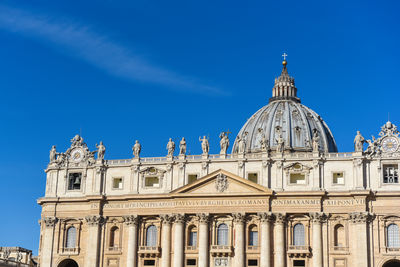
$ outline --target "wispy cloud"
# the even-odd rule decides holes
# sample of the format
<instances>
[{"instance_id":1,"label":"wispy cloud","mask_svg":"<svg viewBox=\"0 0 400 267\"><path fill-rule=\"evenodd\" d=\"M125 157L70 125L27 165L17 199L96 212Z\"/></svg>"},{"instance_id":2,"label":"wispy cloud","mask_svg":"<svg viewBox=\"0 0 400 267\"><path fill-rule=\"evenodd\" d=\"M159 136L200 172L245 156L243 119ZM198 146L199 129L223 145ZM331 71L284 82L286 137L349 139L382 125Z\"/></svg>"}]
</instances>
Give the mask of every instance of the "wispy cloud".
<instances>
[{"instance_id":1,"label":"wispy cloud","mask_svg":"<svg viewBox=\"0 0 400 267\"><path fill-rule=\"evenodd\" d=\"M47 15L32 13L28 11L0 5L0 29L5 31L12 32L28 37L40 40L45 44L50 44L55 45L63 52L81 59L111 75L124 78L132 81L157 84L167 88L178 90L208 94L213 95L224 95L228 93L216 87L206 85L198 82L198 80L166 69L148 61L140 56L135 54L132 50L103 34L98 33L92 28L67 18L54 17Z\"/></svg>"}]
</instances>

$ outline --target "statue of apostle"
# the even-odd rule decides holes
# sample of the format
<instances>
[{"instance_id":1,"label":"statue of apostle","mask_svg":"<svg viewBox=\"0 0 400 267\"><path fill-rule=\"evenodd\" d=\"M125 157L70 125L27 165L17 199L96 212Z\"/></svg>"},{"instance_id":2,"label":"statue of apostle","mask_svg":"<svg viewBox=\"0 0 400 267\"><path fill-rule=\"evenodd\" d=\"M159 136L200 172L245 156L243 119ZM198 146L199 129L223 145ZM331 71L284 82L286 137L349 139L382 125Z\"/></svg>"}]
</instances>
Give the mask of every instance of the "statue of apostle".
<instances>
[{"instance_id":1,"label":"statue of apostle","mask_svg":"<svg viewBox=\"0 0 400 267\"><path fill-rule=\"evenodd\" d=\"M97 158L103 160L104 158L105 153L106 149L105 146L104 146L102 141L101 140L99 145L96 144L96 148L98 149L97 154Z\"/></svg>"},{"instance_id":2,"label":"statue of apostle","mask_svg":"<svg viewBox=\"0 0 400 267\"><path fill-rule=\"evenodd\" d=\"M168 155L168 157L172 157L175 149L175 144L172 140L172 138L169 138L169 141L168 141L166 149L167 149L168 153L167 157Z\"/></svg>"},{"instance_id":3,"label":"statue of apostle","mask_svg":"<svg viewBox=\"0 0 400 267\"><path fill-rule=\"evenodd\" d=\"M202 154L204 155L208 155L209 151L209 142L207 137L205 136L202 137L204 138L199 137L199 141L201 142Z\"/></svg>"},{"instance_id":4,"label":"statue of apostle","mask_svg":"<svg viewBox=\"0 0 400 267\"><path fill-rule=\"evenodd\" d=\"M229 132L221 132L219 136L220 138L220 148L221 146L220 154L222 155L226 155L229 145L229 138L228 136Z\"/></svg>"},{"instance_id":5,"label":"statue of apostle","mask_svg":"<svg viewBox=\"0 0 400 267\"><path fill-rule=\"evenodd\" d=\"M185 155L186 153L186 149L187 147L185 138L183 137L181 141L180 142L180 151L179 155Z\"/></svg>"},{"instance_id":6,"label":"statue of apostle","mask_svg":"<svg viewBox=\"0 0 400 267\"><path fill-rule=\"evenodd\" d=\"M50 156L49 154L50 159L50 163L52 163L56 161L57 154L56 150L56 146L53 145L50 151Z\"/></svg>"},{"instance_id":7,"label":"statue of apostle","mask_svg":"<svg viewBox=\"0 0 400 267\"><path fill-rule=\"evenodd\" d=\"M134 157L137 158L141 157L140 156L141 149L141 145L138 140L136 140L134 146L132 148Z\"/></svg>"},{"instance_id":8,"label":"statue of apostle","mask_svg":"<svg viewBox=\"0 0 400 267\"><path fill-rule=\"evenodd\" d=\"M366 142L364 138L361 134L360 131L357 131L357 135L355 137L354 142L354 146L355 152L362 152L363 150L363 144Z\"/></svg>"},{"instance_id":9,"label":"statue of apostle","mask_svg":"<svg viewBox=\"0 0 400 267\"><path fill-rule=\"evenodd\" d=\"M312 144L313 152L319 152L320 146L319 142L320 138L317 130L315 128L313 131Z\"/></svg>"}]
</instances>

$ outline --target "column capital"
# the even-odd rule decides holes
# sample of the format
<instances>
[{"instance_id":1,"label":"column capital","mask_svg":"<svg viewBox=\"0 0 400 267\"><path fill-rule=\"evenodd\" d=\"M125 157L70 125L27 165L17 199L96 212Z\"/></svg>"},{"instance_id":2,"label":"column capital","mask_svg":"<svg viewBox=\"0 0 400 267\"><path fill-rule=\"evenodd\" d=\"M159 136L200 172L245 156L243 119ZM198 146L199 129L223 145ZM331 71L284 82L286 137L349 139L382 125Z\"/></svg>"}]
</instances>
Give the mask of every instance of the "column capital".
<instances>
[{"instance_id":1,"label":"column capital","mask_svg":"<svg viewBox=\"0 0 400 267\"><path fill-rule=\"evenodd\" d=\"M260 221L260 222L265 223L263 222L268 222L268 223L273 221L274 219L274 215L270 212L260 212L262 213L257 213L258 217Z\"/></svg>"},{"instance_id":2,"label":"column capital","mask_svg":"<svg viewBox=\"0 0 400 267\"><path fill-rule=\"evenodd\" d=\"M44 217L43 220L45 227L52 227L57 223L58 219L55 217Z\"/></svg>"},{"instance_id":3,"label":"column capital","mask_svg":"<svg viewBox=\"0 0 400 267\"><path fill-rule=\"evenodd\" d=\"M309 213L310 218L313 223L322 223L326 221L327 217L327 215L325 213L321 212L311 212L313 213Z\"/></svg>"},{"instance_id":4,"label":"column capital","mask_svg":"<svg viewBox=\"0 0 400 267\"><path fill-rule=\"evenodd\" d=\"M173 214L174 219L175 223L185 223L186 219L185 214Z\"/></svg>"},{"instance_id":5,"label":"column capital","mask_svg":"<svg viewBox=\"0 0 400 267\"><path fill-rule=\"evenodd\" d=\"M234 213L232 214L233 220L236 223L244 223L246 219L246 217L245 213Z\"/></svg>"},{"instance_id":6,"label":"column capital","mask_svg":"<svg viewBox=\"0 0 400 267\"><path fill-rule=\"evenodd\" d=\"M286 214L280 213L275 213L273 214L275 218L275 223L280 224L282 224L286 223Z\"/></svg>"},{"instance_id":7,"label":"column capital","mask_svg":"<svg viewBox=\"0 0 400 267\"><path fill-rule=\"evenodd\" d=\"M171 224L174 219L174 216L170 214L164 214L160 215L160 217L163 225L164 224Z\"/></svg>"},{"instance_id":8,"label":"column capital","mask_svg":"<svg viewBox=\"0 0 400 267\"><path fill-rule=\"evenodd\" d=\"M199 223L203 223L207 224L208 223L210 219L210 215L207 213L198 213L196 216L199 222Z\"/></svg>"},{"instance_id":9,"label":"column capital","mask_svg":"<svg viewBox=\"0 0 400 267\"><path fill-rule=\"evenodd\" d=\"M354 212L350 213L350 221L355 224L364 224L372 221L375 217L375 215L371 214L368 212Z\"/></svg>"},{"instance_id":10,"label":"column capital","mask_svg":"<svg viewBox=\"0 0 400 267\"><path fill-rule=\"evenodd\" d=\"M97 226L104 223L105 222L105 218L103 216L99 215L90 215L85 217L85 221L86 221L88 225L93 226Z\"/></svg>"},{"instance_id":11,"label":"column capital","mask_svg":"<svg viewBox=\"0 0 400 267\"><path fill-rule=\"evenodd\" d=\"M127 225L137 225L139 221L139 217L136 215L126 215L128 216L123 216L124 223Z\"/></svg>"}]
</instances>

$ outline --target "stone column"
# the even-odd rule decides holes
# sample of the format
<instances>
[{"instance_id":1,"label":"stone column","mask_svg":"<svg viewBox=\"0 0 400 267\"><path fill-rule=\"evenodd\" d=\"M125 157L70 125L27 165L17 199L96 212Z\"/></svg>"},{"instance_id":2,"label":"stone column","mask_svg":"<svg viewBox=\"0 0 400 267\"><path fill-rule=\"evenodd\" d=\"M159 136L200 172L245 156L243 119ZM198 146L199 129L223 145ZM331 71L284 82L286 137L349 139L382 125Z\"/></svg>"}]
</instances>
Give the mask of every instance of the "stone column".
<instances>
[{"instance_id":1,"label":"stone column","mask_svg":"<svg viewBox=\"0 0 400 267\"><path fill-rule=\"evenodd\" d=\"M352 249L351 253L354 255L353 259L355 259L354 266L361 267L368 267L369 265L368 244L368 240L367 235L368 225L369 221L374 217L367 212L354 212L350 214L350 219L352 223L352 230L353 228L352 234L355 235L354 238L351 239Z\"/></svg>"},{"instance_id":2,"label":"stone column","mask_svg":"<svg viewBox=\"0 0 400 267\"><path fill-rule=\"evenodd\" d=\"M170 267L171 265L171 222L173 221L173 217L174 216L165 214L166 215L161 215L162 224L161 241L162 256L161 259L161 267Z\"/></svg>"},{"instance_id":3,"label":"stone column","mask_svg":"<svg viewBox=\"0 0 400 267\"><path fill-rule=\"evenodd\" d=\"M317 266L319 267L323 267L323 254L322 233L322 227L321 225L323 221L324 221L326 217L324 213L318 212L314 212L316 213L310 213L310 215L312 222L312 257L313 267Z\"/></svg>"},{"instance_id":4,"label":"stone column","mask_svg":"<svg viewBox=\"0 0 400 267\"><path fill-rule=\"evenodd\" d=\"M104 218L100 215L94 215L85 217L87 224L88 229L87 232L86 253L85 258L85 267L96 267L100 265L98 265L99 257L99 246L100 248L99 239L100 227L103 222L104 222Z\"/></svg>"},{"instance_id":5,"label":"stone column","mask_svg":"<svg viewBox=\"0 0 400 267\"><path fill-rule=\"evenodd\" d=\"M245 214L243 213L236 213L232 214L234 222L235 231L234 254L234 267L241 267L246 266L245 261L245 229L244 231L245 225L244 226L245 220Z\"/></svg>"},{"instance_id":6,"label":"stone column","mask_svg":"<svg viewBox=\"0 0 400 267\"><path fill-rule=\"evenodd\" d=\"M271 237L270 232L270 223L273 219L273 215L270 213L259 213L258 216L259 216L260 224L260 233L261 233L259 242L260 244L260 267L271 267L271 240L270 242Z\"/></svg>"},{"instance_id":7,"label":"stone column","mask_svg":"<svg viewBox=\"0 0 400 267\"><path fill-rule=\"evenodd\" d=\"M274 228L275 240L274 249L275 247L274 258L274 267L286 267L285 261L286 263L285 235L285 231L286 215L284 214L279 213L275 214L276 218Z\"/></svg>"},{"instance_id":8,"label":"stone column","mask_svg":"<svg viewBox=\"0 0 400 267\"><path fill-rule=\"evenodd\" d=\"M184 228L185 216L181 214L177 214L175 215L174 216L175 220L174 227L174 251L173 266L176 267L183 267L184 265L184 258L183 260L184 254Z\"/></svg>"},{"instance_id":9,"label":"stone column","mask_svg":"<svg viewBox=\"0 0 400 267\"><path fill-rule=\"evenodd\" d=\"M53 244L54 240L54 228L57 222L57 218L55 217L44 217L41 223L44 224L43 228L43 232L41 254L41 266L46 267L51 267L52 265Z\"/></svg>"},{"instance_id":10,"label":"stone column","mask_svg":"<svg viewBox=\"0 0 400 267\"><path fill-rule=\"evenodd\" d=\"M127 216L123 217L125 223L128 227L128 237L127 256L126 267L136 267L137 265L137 258L138 236L138 216L136 215L131 215Z\"/></svg>"},{"instance_id":11,"label":"stone column","mask_svg":"<svg viewBox=\"0 0 400 267\"><path fill-rule=\"evenodd\" d=\"M198 263L198 267L208 267L209 265L209 228L208 224L209 220L209 215L207 214L202 213L197 215L198 217L199 223L198 246L199 254Z\"/></svg>"}]
</instances>

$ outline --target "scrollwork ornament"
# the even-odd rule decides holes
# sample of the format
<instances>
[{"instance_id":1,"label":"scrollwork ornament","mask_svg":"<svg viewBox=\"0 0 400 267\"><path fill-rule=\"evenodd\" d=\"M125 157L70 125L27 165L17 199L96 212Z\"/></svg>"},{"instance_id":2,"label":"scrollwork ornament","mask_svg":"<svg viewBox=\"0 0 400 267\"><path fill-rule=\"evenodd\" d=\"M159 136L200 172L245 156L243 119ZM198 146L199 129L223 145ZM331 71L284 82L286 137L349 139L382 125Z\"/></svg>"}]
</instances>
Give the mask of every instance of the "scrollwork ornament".
<instances>
[{"instance_id":1,"label":"scrollwork ornament","mask_svg":"<svg viewBox=\"0 0 400 267\"><path fill-rule=\"evenodd\" d=\"M274 217L275 218L273 214L269 212L267 213L268 212L257 213L259 219L261 223L268 222L268 223L274 221Z\"/></svg>"},{"instance_id":2,"label":"scrollwork ornament","mask_svg":"<svg viewBox=\"0 0 400 267\"><path fill-rule=\"evenodd\" d=\"M315 223L322 223L326 221L327 217L327 215L321 212L313 212L309 214L312 222Z\"/></svg>"},{"instance_id":3,"label":"scrollwork ornament","mask_svg":"<svg viewBox=\"0 0 400 267\"><path fill-rule=\"evenodd\" d=\"M208 223L210 219L210 215L205 213L198 213L196 216L198 221L200 222L198 223Z\"/></svg>"},{"instance_id":4,"label":"scrollwork ornament","mask_svg":"<svg viewBox=\"0 0 400 267\"><path fill-rule=\"evenodd\" d=\"M350 221L355 224L364 224L369 222L373 220L374 219L374 215L373 215L368 212L352 212L354 213L350 213Z\"/></svg>"},{"instance_id":5,"label":"scrollwork ornament","mask_svg":"<svg viewBox=\"0 0 400 267\"><path fill-rule=\"evenodd\" d=\"M164 214L160 215L161 220L163 224L171 224L173 222L174 218L174 216L172 215L167 214Z\"/></svg>"},{"instance_id":6,"label":"scrollwork ornament","mask_svg":"<svg viewBox=\"0 0 400 267\"><path fill-rule=\"evenodd\" d=\"M86 221L88 225L93 226L97 226L105 222L105 218L103 216L99 215L90 215L85 217L85 221Z\"/></svg>"},{"instance_id":7,"label":"scrollwork ornament","mask_svg":"<svg viewBox=\"0 0 400 267\"><path fill-rule=\"evenodd\" d=\"M236 223L244 223L246 221L246 217L245 213L234 213L232 214L233 220Z\"/></svg>"},{"instance_id":8,"label":"scrollwork ornament","mask_svg":"<svg viewBox=\"0 0 400 267\"><path fill-rule=\"evenodd\" d=\"M54 226L57 222L58 219L55 217L45 217L44 216L43 221L46 227L54 227Z\"/></svg>"},{"instance_id":9,"label":"scrollwork ornament","mask_svg":"<svg viewBox=\"0 0 400 267\"><path fill-rule=\"evenodd\" d=\"M175 223L184 223L186 219L185 215L183 214L173 214Z\"/></svg>"},{"instance_id":10,"label":"scrollwork ornament","mask_svg":"<svg viewBox=\"0 0 400 267\"><path fill-rule=\"evenodd\" d=\"M280 213L276 213L274 214L275 220L275 222L278 224L282 224L286 223L286 214Z\"/></svg>"},{"instance_id":11,"label":"scrollwork ornament","mask_svg":"<svg viewBox=\"0 0 400 267\"><path fill-rule=\"evenodd\" d=\"M139 221L139 217L136 215L126 215L128 216L123 216L124 223L127 225L138 225Z\"/></svg>"}]
</instances>

